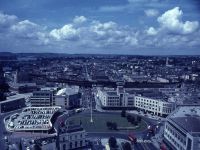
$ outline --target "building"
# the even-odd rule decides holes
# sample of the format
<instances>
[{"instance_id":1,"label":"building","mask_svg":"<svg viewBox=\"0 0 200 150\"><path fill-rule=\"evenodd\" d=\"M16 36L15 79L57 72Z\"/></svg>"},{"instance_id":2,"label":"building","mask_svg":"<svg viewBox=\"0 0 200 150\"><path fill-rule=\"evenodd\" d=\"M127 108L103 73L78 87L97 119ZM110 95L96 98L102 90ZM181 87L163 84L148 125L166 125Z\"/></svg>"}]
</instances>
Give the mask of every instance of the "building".
<instances>
[{"instance_id":1,"label":"building","mask_svg":"<svg viewBox=\"0 0 200 150\"><path fill-rule=\"evenodd\" d=\"M96 99L101 102L100 103L102 108L124 107L129 108L136 109L151 113L155 115L164 116L166 116L172 112L175 108L175 103L171 101L170 100L166 95L158 91L147 90L141 89L130 90L126 90L122 87L118 86L117 89L110 89L106 88L97 90Z\"/></svg>"},{"instance_id":2,"label":"building","mask_svg":"<svg viewBox=\"0 0 200 150\"><path fill-rule=\"evenodd\" d=\"M104 107L134 107L134 95L126 92L125 91L123 87L118 86L117 89L99 89L97 90L96 99L98 99L100 102L103 108Z\"/></svg>"},{"instance_id":3,"label":"building","mask_svg":"<svg viewBox=\"0 0 200 150\"><path fill-rule=\"evenodd\" d=\"M81 93L79 93L79 87L77 86L71 86L69 87L69 86L67 87L62 89L57 92L54 97L53 101L53 105L56 106L60 106L64 108L75 108L80 107L81 103Z\"/></svg>"},{"instance_id":4,"label":"building","mask_svg":"<svg viewBox=\"0 0 200 150\"><path fill-rule=\"evenodd\" d=\"M32 95L30 99L31 105L33 107L43 107L52 106L53 102L53 97L54 95L53 90L42 90L38 91L34 91L33 93L33 97Z\"/></svg>"},{"instance_id":5,"label":"building","mask_svg":"<svg viewBox=\"0 0 200 150\"><path fill-rule=\"evenodd\" d=\"M16 113L10 116L5 119L5 125L7 130L11 132L44 132L48 133L53 128L52 121L51 119L56 112L61 108L57 106L53 106L55 107L28 107L23 109L21 113Z\"/></svg>"},{"instance_id":6,"label":"building","mask_svg":"<svg viewBox=\"0 0 200 150\"><path fill-rule=\"evenodd\" d=\"M184 106L177 108L175 111L168 116L165 124L164 135L164 139L165 143L169 146L174 150L199 150L200 148L200 106Z\"/></svg>"},{"instance_id":7,"label":"building","mask_svg":"<svg viewBox=\"0 0 200 150\"><path fill-rule=\"evenodd\" d=\"M26 107L26 100L25 102L26 96L22 94L18 94L13 96L7 97L8 98L4 101L0 102L0 113L3 113L12 111Z\"/></svg>"},{"instance_id":8,"label":"building","mask_svg":"<svg viewBox=\"0 0 200 150\"><path fill-rule=\"evenodd\" d=\"M164 95L158 92L154 93L148 92L146 94L144 90L142 94L136 94L134 98L135 98L134 105L135 103L135 108L137 108L146 112L153 113L154 115L165 116L166 116L172 112L175 108L175 104L174 102L170 102L168 98Z\"/></svg>"},{"instance_id":9,"label":"building","mask_svg":"<svg viewBox=\"0 0 200 150\"><path fill-rule=\"evenodd\" d=\"M87 146L86 137L87 139L87 134L85 130L83 129L81 125L76 125L72 124L74 125L65 125L65 127L61 128L61 130L59 132L59 149L62 150L67 150L78 149L82 149Z\"/></svg>"}]
</instances>

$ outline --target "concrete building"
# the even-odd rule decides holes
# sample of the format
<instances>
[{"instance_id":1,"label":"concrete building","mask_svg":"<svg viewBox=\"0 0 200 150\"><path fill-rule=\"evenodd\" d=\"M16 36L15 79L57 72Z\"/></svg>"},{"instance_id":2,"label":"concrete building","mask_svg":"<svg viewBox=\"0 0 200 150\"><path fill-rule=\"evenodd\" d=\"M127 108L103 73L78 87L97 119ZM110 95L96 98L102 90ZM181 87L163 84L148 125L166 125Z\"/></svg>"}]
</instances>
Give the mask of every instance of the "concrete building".
<instances>
[{"instance_id":1,"label":"concrete building","mask_svg":"<svg viewBox=\"0 0 200 150\"><path fill-rule=\"evenodd\" d=\"M96 98L101 104L102 108L122 107L126 107L131 108L142 110L146 112L153 113L154 115L165 116L166 116L172 112L175 108L175 103L170 101L166 95L160 92L159 91L155 92L151 90L137 90L139 89L131 90L126 90L122 87L118 86L117 89L112 89L106 88L97 90Z\"/></svg>"},{"instance_id":2,"label":"concrete building","mask_svg":"<svg viewBox=\"0 0 200 150\"><path fill-rule=\"evenodd\" d=\"M32 95L30 99L31 105L31 106L36 107L41 107L52 106L54 93L53 94L53 90L43 90L39 91L34 91L33 93L33 97Z\"/></svg>"},{"instance_id":3,"label":"concrete building","mask_svg":"<svg viewBox=\"0 0 200 150\"><path fill-rule=\"evenodd\" d=\"M101 103L102 107L133 107L134 105L134 95L126 92L125 91L123 87L117 87L117 89L98 89L97 92L96 97Z\"/></svg>"},{"instance_id":4,"label":"concrete building","mask_svg":"<svg viewBox=\"0 0 200 150\"><path fill-rule=\"evenodd\" d=\"M146 95L146 93L142 93L144 94L139 94L134 96L135 100L134 103L135 108L139 108L139 109L144 111L147 112L155 114L153 115L166 116L172 112L175 108L175 103L168 100L169 99L165 97L160 93L155 93Z\"/></svg>"},{"instance_id":5,"label":"concrete building","mask_svg":"<svg viewBox=\"0 0 200 150\"><path fill-rule=\"evenodd\" d=\"M177 108L175 111L168 116L165 124L164 135L164 140L166 144L170 146L173 150L199 150L200 148L200 106L184 106Z\"/></svg>"},{"instance_id":6,"label":"concrete building","mask_svg":"<svg viewBox=\"0 0 200 150\"><path fill-rule=\"evenodd\" d=\"M79 87L77 86L69 86L71 87L67 87L60 90L55 94L53 101L53 105L56 106L60 106L64 108L75 108L80 106L81 104L81 93L79 93Z\"/></svg>"},{"instance_id":7,"label":"concrete building","mask_svg":"<svg viewBox=\"0 0 200 150\"><path fill-rule=\"evenodd\" d=\"M10 116L5 119L5 126L8 131L13 132L25 132L23 131L32 132L42 132L47 133L53 128L52 121L51 119L56 112L61 108L57 106L53 106L55 107L28 107L23 109L21 113L16 113Z\"/></svg>"},{"instance_id":8,"label":"concrete building","mask_svg":"<svg viewBox=\"0 0 200 150\"><path fill-rule=\"evenodd\" d=\"M26 103L25 99L26 101L26 96L22 94L18 94L13 96L7 97L8 98L4 101L0 102L0 113L4 113L19 109L26 107Z\"/></svg>"},{"instance_id":9,"label":"concrete building","mask_svg":"<svg viewBox=\"0 0 200 150\"><path fill-rule=\"evenodd\" d=\"M81 125L67 125L59 131L59 149L62 150L68 150L77 149L81 149L85 147L86 147L87 143L86 142L86 135L87 135L85 130L83 129Z\"/></svg>"}]
</instances>

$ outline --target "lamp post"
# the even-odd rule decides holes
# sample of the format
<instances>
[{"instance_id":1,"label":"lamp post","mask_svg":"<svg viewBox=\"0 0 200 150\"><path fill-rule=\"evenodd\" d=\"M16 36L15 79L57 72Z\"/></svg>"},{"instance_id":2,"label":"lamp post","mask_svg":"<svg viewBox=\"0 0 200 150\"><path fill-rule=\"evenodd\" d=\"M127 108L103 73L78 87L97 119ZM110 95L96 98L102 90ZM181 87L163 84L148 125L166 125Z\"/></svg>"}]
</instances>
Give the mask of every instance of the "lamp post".
<instances>
[{"instance_id":1,"label":"lamp post","mask_svg":"<svg viewBox=\"0 0 200 150\"><path fill-rule=\"evenodd\" d=\"M93 123L93 119L92 108L92 98L91 100L91 105L90 103L91 107L91 114L90 123Z\"/></svg>"}]
</instances>

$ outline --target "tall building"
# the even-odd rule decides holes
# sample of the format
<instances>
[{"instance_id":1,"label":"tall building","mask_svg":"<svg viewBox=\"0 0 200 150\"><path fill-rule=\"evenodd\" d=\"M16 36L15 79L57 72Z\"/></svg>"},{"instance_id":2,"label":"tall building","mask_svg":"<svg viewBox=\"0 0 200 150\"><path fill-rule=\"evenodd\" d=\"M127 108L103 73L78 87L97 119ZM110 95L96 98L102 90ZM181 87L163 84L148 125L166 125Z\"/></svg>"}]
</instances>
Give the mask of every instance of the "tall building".
<instances>
[{"instance_id":1,"label":"tall building","mask_svg":"<svg viewBox=\"0 0 200 150\"><path fill-rule=\"evenodd\" d=\"M53 90L43 90L39 91L34 91L33 93L33 97L32 95L30 99L31 105L31 106L36 107L41 107L52 106L54 93L53 94Z\"/></svg>"},{"instance_id":2,"label":"tall building","mask_svg":"<svg viewBox=\"0 0 200 150\"><path fill-rule=\"evenodd\" d=\"M177 108L175 111L168 116L165 124L164 135L164 140L166 144L174 150L199 150L200 148L200 106L184 106Z\"/></svg>"},{"instance_id":3,"label":"tall building","mask_svg":"<svg viewBox=\"0 0 200 150\"><path fill-rule=\"evenodd\" d=\"M8 92L9 91L9 87L7 83L6 82L4 75L3 69L1 63L0 66L0 101L2 101L6 100L5 92Z\"/></svg>"}]
</instances>

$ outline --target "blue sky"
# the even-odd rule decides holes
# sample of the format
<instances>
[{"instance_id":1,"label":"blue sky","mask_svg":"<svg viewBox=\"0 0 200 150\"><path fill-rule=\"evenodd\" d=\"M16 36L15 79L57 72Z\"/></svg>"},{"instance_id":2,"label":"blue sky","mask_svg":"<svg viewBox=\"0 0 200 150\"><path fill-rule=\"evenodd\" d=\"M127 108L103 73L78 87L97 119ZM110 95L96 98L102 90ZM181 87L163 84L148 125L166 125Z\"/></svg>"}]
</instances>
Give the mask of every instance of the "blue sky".
<instances>
[{"instance_id":1,"label":"blue sky","mask_svg":"<svg viewBox=\"0 0 200 150\"><path fill-rule=\"evenodd\" d=\"M0 51L21 52L42 52L75 53L85 53L124 54L159 55L195 55L200 54L200 2L197 0L114 0L8 0L0 0Z\"/></svg>"}]
</instances>

